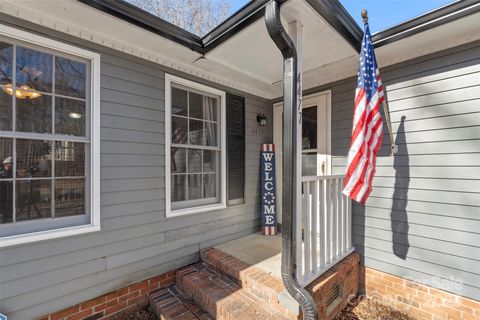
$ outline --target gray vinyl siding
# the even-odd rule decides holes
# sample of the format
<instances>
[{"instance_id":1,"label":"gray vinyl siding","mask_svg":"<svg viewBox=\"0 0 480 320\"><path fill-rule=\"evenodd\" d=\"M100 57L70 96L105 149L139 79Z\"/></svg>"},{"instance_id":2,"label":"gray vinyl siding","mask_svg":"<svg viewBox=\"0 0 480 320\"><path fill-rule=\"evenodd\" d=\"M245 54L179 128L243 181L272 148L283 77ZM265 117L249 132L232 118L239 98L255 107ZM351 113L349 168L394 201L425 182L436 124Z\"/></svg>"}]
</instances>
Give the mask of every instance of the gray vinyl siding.
<instances>
[{"instance_id":1,"label":"gray vinyl siding","mask_svg":"<svg viewBox=\"0 0 480 320\"><path fill-rule=\"evenodd\" d=\"M261 143L272 142L272 126L257 127L256 116L260 112L272 120L272 106L266 100L196 79L190 75L186 77L245 97L246 109L246 175L245 204L233 206L226 209L166 219L165 212L164 79L165 69L158 65L57 33L49 30L47 34L51 37L98 52L101 58L101 231L83 235L0 249L0 312L5 313L13 320L28 320L59 310L139 281L197 261L201 249L255 232L260 225L259 194L259 151ZM0 21L28 28L33 26L6 16L0 16ZM36 32L44 31L35 25Z\"/></svg>"},{"instance_id":2,"label":"gray vinyl siding","mask_svg":"<svg viewBox=\"0 0 480 320\"><path fill-rule=\"evenodd\" d=\"M388 155L389 141L388 135L384 134L384 142L377 161L377 171L372 194L365 207L353 205L353 241L357 251L361 253L366 266L475 299L480 298L480 44L476 43L380 70L386 90L391 114L394 136L400 149L396 157ZM334 174L344 174L351 133L355 78L328 86L332 91L332 153ZM402 116L406 117L403 131L400 124Z\"/></svg>"}]
</instances>

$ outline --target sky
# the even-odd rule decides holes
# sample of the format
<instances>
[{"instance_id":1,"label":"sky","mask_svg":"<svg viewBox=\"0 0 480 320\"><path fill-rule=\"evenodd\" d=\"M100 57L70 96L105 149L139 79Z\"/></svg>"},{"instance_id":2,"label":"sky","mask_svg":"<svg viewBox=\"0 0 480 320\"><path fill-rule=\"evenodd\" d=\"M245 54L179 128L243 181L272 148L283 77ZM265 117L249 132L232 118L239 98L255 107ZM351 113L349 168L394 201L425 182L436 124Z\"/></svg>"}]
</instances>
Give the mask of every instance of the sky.
<instances>
[{"instance_id":1,"label":"sky","mask_svg":"<svg viewBox=\"0 0 480 320\"><path fill-rule=\"evenodd\" d=\"M453 2L455 0L340 0L343 5L361 27L363 28L363 22L360 13L363 8L368 9L370 31L373 33L378 32L432 10ZM231 0L232 6L232 13L236 11L250 1L248 0Z\"/></svg>"}]
</instances>

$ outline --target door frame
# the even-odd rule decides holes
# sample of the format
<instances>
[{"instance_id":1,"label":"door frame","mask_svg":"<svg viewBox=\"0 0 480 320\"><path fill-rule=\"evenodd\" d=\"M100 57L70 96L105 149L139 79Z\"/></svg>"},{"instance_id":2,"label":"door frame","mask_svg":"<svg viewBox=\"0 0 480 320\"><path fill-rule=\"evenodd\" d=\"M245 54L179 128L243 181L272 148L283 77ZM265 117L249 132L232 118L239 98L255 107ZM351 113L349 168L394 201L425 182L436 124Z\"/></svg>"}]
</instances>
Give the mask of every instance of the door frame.
<instances>
[{"instance_id":1,"label":"door frame","mask_svg":"<svg viewBox=\"0 0 480 320\"><path fill-rule=\"evenodd\" d=\"M331 111L332 107L331 98L331 89L319 92L304 97L302 103L302 109L306 106L310 106L314 104L321 104L320 98L323 96L327 97L326 123L327 145L326 163L327 171L324 175L331 175L332 170L331 151L332 140L331 139ZM283 163L283 151L279 148L275 147L276 169L277 174L276 179L277 199L282 199L282 168L278 161L279 159ZM283 107L283 101L281 101L273 104L273 143L276 143L275 134L278 130L278 121L282 119L282 113L277 112L277 108ZM280 224L282 221L282 209L281 205L277 205L277 220ZM282 135L278 138L282 139ZM282 131L278 132L282 134ZM278 151L281 154L277 154ZM278 118L280 114L280 119Z\"/></svg>"},{"instance_id":2,"label":"door frame","mask_svg":"<svg viewBox=\"0 0 480 320\"><path fill-rule=\"evenodd\" d=\"M326 124L327 146L326 159L326 163L327 171L325 175L332 175L332 168L331 149L332 145L331 132L331 114L332 110L331 95L331 90L326 90L320 92L308 95L303 97L302 102L302 109L310 106L315 104L319 105L321 103L320 99L323 95L327 97ZM275 111L277 107L283 107L283 101L281 101L273 104L273 128L274 144L275 142L275 133L278 129L278 115Z\"/></svg>"}]
</instances>

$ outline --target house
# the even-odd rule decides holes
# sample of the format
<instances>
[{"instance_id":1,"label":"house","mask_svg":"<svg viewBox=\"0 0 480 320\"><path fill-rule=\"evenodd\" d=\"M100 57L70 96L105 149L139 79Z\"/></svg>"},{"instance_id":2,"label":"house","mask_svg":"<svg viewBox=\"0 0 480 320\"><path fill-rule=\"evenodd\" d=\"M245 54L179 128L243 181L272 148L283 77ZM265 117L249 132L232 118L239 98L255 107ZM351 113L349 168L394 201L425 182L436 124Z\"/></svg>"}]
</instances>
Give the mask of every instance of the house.
<instances>
[{"instance_id":1,"label":"house","mask_svg":"<svg viewBox=\"0 0 480 320\"><path fill-rule=\"evenodd\" d=\"M300 208L296 213L279 205L278 220L295 245L281 252L285 257L295 251L297 291L306 306L315 299L320 318L330 318L347 302L349 294L365 293L418 319L480 319L480 170L480 5L479 1L458 1L373 35L390 111L397 153L392 155L387 137L379 155L373 192L365 206L351 203L340 194L351 130L353 100L362 30L337 0L279 0L282 23L296 44L303 97L302 154L282 154L282 133L292 128L283 124L283 103L289 107L296 97L284 95L282 88L292 75L284 74L282 53L271 39L264 18L268 0L253 1L202 38L189 33L122 1L80 0L46 1L0 0L0 111L0 157L4 163L0 180L0 311L12 320L45 319L120 319L150 297L153 305L166 297L187 314L194 313L176 300L175 292L163 288L176 282L212 315L227 318L233 311L220 304L244 289L249 295L254 290L269 303L249 306L237 299L244 316L270 311L279 317L297 318L300 310L280 282L280 238L256 235L261 224L259 151L263 143L276 144L278 199L282 191L282 162L297 160L306 178L285 181L286 187L301 183L304 191L285 195ZM223 274L224 288L214 281L198 280L205 273ZM203 283L218 291L201 290Z\"/></svg>"}]
</instances>

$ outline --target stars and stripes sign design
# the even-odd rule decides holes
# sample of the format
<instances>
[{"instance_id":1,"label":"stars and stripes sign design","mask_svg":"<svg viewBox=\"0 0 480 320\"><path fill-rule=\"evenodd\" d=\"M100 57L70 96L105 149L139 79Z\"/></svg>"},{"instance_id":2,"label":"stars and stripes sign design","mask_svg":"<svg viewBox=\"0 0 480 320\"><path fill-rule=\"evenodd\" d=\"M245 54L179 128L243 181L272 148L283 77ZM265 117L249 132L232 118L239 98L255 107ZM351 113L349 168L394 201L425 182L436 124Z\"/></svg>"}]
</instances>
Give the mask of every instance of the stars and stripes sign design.
<instances>
[{"instance_id":1,"label":"stars and stripes sign design","mask_svg":"<svg viewBox=\"0 0 480 320\"><path fill-rule=\"evenodd\" d=\"M343 194L360 203L364 204L372 190L372 182L376 168L376 156L382 144L382 117L380 113L380 106L384 101L384 94L368 25L366 22L364 36L362 42L358 75L358 81L355 96L354 114L352 134L350 150L348 156L348 162Z\"/></svg>"},{"instance_id":2,"label":"stars and stripes sign design","mask_svg":"<svg viewBox=\"0 0 480 320\"><path fill-rule=\"evenodd\" d=\"M276 198L276 183L275 176L276 178L275 163L275 148L274 144L262 144L260 156L261 156L261 193L262 201L261 205L262 215L262 230L264 235L277 235Z\"/></svg>"}]
</instances>

